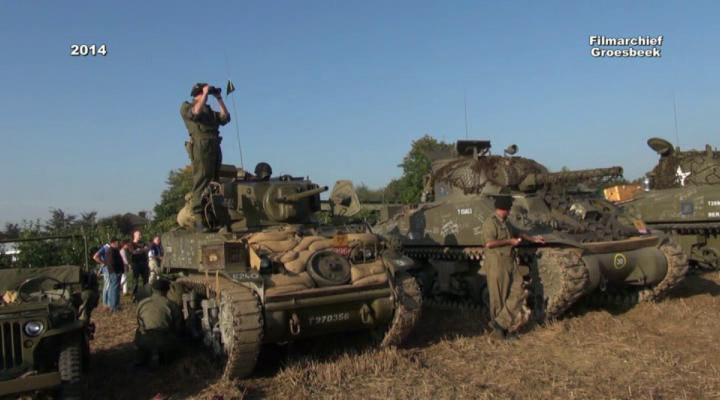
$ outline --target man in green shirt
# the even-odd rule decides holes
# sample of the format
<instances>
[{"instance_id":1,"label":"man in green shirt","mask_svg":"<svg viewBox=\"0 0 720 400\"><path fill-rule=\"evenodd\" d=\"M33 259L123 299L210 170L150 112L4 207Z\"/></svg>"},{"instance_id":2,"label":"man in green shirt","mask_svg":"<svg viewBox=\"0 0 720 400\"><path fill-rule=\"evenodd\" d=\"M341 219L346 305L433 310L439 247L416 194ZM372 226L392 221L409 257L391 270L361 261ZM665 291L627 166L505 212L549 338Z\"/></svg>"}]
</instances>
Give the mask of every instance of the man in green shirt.
<instances>
[{"instance_id":1,"label":"man in green shirt","mask_svg":"<svg viewBox=\"0 0 720 400\"><path fill-rule=\"evenodd\" d=\"M169 362L181 347L180 337L182 333L183 321L183 315L179 306L168 298L167 294L170 288L170 282L165 279L159 279L152 283L152 295L139 302L137 309L137 316L138 326L135 337L135 343L137 350L136 366L145 365L149 362L154 365L161 361Z\"/></svg>"},{"instance_id":2,"label":"man in green shirt","mask_svg":"<svg viewBox=\"0 0 720 400\"><path fill-rule=\"evenodd\" d=\"M219 133L219 127L225 125L230 121L230 117L221 95L220 89L214 88L205 83L198 83L191 89L192 102L183 102L180 111L183 120L190 136L190 141L185 143L191 163L193 176L192 201L192 209L195 219L197 232L205 232L209 230L203 218L203 210L200 197L211 181L217 181L220 167L222 163L221 140ZM205 103L209 94L215 96L220 107L220 112L214 111Z\"/></svg>"},{"instance_id":3,"label":"man in green shirt","mask_svg":"<svg viewBox=\"0 0 720 400\"><path fill-rule=\"evenodd\" d=\"M493 328L493 336L500 338L514 338L513 332L519 328L524 322L523 308L525 297L522 285L523 277L515 261L514 247L520 245L523 240L534 243L546 243L542 237L533 237L520 231L506 219L512 206L512 196L496 196L494 206L496 211L484 221L483 230L485 245L483 260L483 268L486 274L490 304L491 327Z\"/></svg>"}]
</instances>

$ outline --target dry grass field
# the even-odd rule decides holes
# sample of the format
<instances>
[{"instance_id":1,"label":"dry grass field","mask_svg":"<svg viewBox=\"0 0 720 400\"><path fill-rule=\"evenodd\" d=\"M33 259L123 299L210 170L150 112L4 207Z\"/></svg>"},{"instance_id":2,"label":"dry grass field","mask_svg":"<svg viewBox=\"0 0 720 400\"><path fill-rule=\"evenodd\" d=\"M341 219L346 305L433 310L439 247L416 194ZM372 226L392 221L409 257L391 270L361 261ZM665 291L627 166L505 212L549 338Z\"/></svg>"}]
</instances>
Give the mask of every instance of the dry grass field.
<instances>
[{"instance_id":1,"label":"dry grass field","mask_svg":"<svg viewBox=\"0 0 720 400\"><path fill-rule=\"evenodd\" d=\"M174 399L239 399L262 398L293 399L560 399L689 399L720 398L720 303L720 273L703 275L690 275L671 297L657 304L644 304L629 310L600 310L579 306L563 319L534 329L513 342L491 342L485 329L486 322L473 315L425 310L422 321L404 348L377 350L369 347L359 335L341 335L298 343L284 349L268 349L263 355L255 377L235 384L218 382L219 368L196 348L175 364L157 371L133 370L134 307L128 303L125 311L113 314L98 309L93 316L98 328L94 342L90 391L96 399L150 399L160 391Z\"/></svg>"}]
</instances>

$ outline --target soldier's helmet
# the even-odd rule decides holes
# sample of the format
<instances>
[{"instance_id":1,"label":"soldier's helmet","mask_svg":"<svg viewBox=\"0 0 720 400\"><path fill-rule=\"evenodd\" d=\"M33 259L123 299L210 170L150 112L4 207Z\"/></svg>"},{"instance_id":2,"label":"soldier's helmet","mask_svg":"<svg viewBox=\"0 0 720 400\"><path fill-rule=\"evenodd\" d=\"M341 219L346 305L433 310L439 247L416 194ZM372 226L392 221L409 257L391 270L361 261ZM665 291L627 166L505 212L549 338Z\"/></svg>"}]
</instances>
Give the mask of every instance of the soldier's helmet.
<instances>
[{"instance_id":1,"label":"soldier's helmet","mask_svg":"<svg viewBox=\"0 0 720 400\"><path fill-rule=\"evenodd\" d=\"M272 174L272 169L270 165L269 164L264 162L261 162L256 165L255 170L255 174L258 180L268 180Z\"/></svg>"}]
</instances>

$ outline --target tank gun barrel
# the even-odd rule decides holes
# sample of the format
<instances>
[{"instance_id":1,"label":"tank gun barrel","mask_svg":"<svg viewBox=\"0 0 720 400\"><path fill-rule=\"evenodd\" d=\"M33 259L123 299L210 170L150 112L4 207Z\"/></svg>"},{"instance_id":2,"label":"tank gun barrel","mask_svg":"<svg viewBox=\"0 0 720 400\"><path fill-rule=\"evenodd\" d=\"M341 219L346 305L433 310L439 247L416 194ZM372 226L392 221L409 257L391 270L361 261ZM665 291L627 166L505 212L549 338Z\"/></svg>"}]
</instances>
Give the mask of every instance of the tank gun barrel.
<instances>
[{"instance_id":1,"label":"tank gun barrel","mask_svg":"<svg viewBox=\"0 0 720 400\"><path fill-rule=\"evenodd\" d=\"M304 198L310 197L319 194L328 190L328 186L324 186L318 188L300 192L276 198L276 202L283 203L294 202Z\"/></svg>"},{"instance_id":2,"label":"tank gun barrel","mask_svg":"<svg viewBox=\"0 0 720 400\"><path fill-rule=\"evenodd\" d=\"M552 185L559 184L572 185L595 179L613 179L623 177L623 168L619 166L613 166L615 167L589 169L539 174L531 174L526 177L520 185L520 190L528 190L540 185Z\"/></svg>"}]
</instances>

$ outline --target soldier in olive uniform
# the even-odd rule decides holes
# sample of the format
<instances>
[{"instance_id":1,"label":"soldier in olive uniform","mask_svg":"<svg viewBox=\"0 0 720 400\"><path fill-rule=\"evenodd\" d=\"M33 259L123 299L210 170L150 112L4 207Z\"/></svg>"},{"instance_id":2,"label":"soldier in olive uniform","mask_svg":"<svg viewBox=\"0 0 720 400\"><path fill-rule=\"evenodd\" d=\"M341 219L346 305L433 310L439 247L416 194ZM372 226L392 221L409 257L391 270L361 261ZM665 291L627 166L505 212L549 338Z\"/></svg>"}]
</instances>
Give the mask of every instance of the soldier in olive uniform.
<instances>
[{"instance_id":1,"label":"soldier in olive uniform","mask_svg":"<svg viewBox=\"0 0 720 400\"><path fill-rule=\"evenodd\" d=\"M533 237L520 231L507 220L512 204L512 198L508 196L497 196L495 200L495 213L490 217L486 219L483 225L483 232L485 243L485 247L483 267L486 273L490 304L491 327L493 328L493 336L501 338L508 338L515 337L512 333L524 322L522 314L525 297L522 285L523 278L515 261L513 248L521 244L523 240L535 243L545 243L544 239L540 237Z\"/></svg>"},{"instance_id":2,"label":"soldier in olive uniform","mask_svg":"<svg viewBox=\"0 0 720 400\"><path fill-rule=\"evenodd\" d=\"M219 89L215 89L205 83L198 83L192 88L191 95L194 99L193 102L183 102L180 111L183 120L190 136L190 141L185 144L191 161L193 178L192 201L192 210L197 222L196 231L201 232L207 232L208 228L204 222L201 201L202 192L208 187L210 182L219 180L218 173L222 162L221 141L219 134L219 126L225 126L230 120L230 115L221 96ZM214 95L220 107L220 112L214 111L206 104L208 94Z\"/></svg>"},{"instance_id":3,"label":"soldier in olive uniform","mask_svg":"<svg viewBox=\"0 0 720 400\"><path fill-rule=\"evenodd\" d=\"M180 349L180 337L182 333L183 315L181 310L176 303L167 298L167 294L170 288L170 282L165 279L160 279L152 283L152 295L139 302L137 310L138 327L136 331L135 342L137 349L137 355L136 366L145 365L149 361L152 366L160 361L169 362L174 354Z\"/></svg>"}]
</instances>

